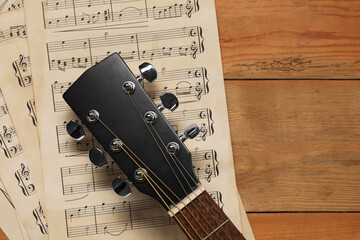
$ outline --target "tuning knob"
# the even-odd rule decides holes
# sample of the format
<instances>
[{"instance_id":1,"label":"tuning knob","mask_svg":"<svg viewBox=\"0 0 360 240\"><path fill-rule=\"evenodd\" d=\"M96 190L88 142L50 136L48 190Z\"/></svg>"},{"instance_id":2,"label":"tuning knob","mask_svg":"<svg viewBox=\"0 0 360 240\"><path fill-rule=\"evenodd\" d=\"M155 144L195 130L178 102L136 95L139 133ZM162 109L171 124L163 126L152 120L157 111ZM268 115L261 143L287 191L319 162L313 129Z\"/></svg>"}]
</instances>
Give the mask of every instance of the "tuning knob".
<instances>
[{"instance_id":1,"label":"tuning knob","mask_svg":"<svg viewBox=\"0 0 360 240\"><path fill-rule=\"evenodd\" d=\"M69 135L76 140L80 140L84 138L85 137L85 133L84 128L82 123L80 123L76 120L72 120L66 124L66 129Z\"/></svg>"},{"instance_id":2,"label":"tuning knob","mask_svg":"<svg viewBox=\"0 0 360 240\"><path fill-rule=\"evenodd\" d=\"M154 81L157 77L157 72L154 66L149 63L145 62L139 66L139 71L140 69L141 76L138 76L137 79L140 83L145 79L150 82Z\"/></svg>"},{"instance_id":3,"label":"tuning knob","mask_svg":"<svg viewBox=\"0 0 360 240\"><path fill-rule=\"evenodd\" d=\"M97 147L93 147L89 152L89 157L92 164L99 168L100 168L106 165L107 163L106 153L107 154L105 151L103 151Z\"/></svg>"},{"instance_id":4,"label":"tuning knob","mask_svg":"<svg viewBox=\"0 0 360 240\"><path fill-rule=\"evenodd\" d=\"M188 139L192 139L196 137L200 132L200 131L199 127L195 124L192 124L189 126L184 130L184 134L180 136L180 140L183 142Z\"/></svg>"},{"instance_id":5,"label":"tuning knob","mask_svg":"<svg viewBox=\"0 0 360 240\"><path fill-rule=\"evenodd\" d=\"M112 180L112 185L113 189L117 195L122 196L120 197L125 197L129 196L132 192L129 185L128 184L127 180L125 180L122 178L118 176L119 177L114 178L113 182Z\"/></svg>"},{"instance_id":6,"label":"tuning knob","mask_svg":"<svg viewBox=\"0 0 360 240\"><path fill-rule=\"evenodd\" d=\"M158 108L161 112L162 111L166 108L170 110L171 111L175 111L179 105L179 102L176 96L173 94L169 92L165 92L161 94L160 97L162 104L158 106Z\"/></svg>"}]
</instances>

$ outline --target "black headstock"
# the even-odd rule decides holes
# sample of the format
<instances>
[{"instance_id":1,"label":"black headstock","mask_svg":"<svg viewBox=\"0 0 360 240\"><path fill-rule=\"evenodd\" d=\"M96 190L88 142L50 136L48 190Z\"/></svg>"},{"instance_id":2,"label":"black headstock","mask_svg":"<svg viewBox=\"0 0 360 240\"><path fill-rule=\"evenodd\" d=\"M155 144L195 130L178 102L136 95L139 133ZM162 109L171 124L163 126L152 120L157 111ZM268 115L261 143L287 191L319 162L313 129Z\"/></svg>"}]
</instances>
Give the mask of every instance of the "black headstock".
<instances>
[{"instance_id":1,"label":"black headstock","mask_svg":"<svg viewBox=\"0 0 360 240\"><path fill-rule=\"evenodd\" d=\"M82 74L62 96L79 118L81 122L70 122L67 127L72 136L79 139L83 134L82 127L86 126L103 147L104 151L100 149L92 149L90 153L91 160L98 168L106 164L106 152L110 155L120 167L134 185L142 192L156 198L168 211L168 207L178 203L199 186L199 181L193 171L190 153L183 143L185 139L195 137L199 130L196 126L192 125L186 130L184 135L179 138L162 114L161 112L165 107L172 111L176 109L178 105L176 97L169 93L162 94L163 104L156 106L142 87L141 80L145 79L152 82L156 76L156 70L149 64L141 65L140 69L143 77L135 77L119 55L115 53L105 59ZM117 178L113 181L114 188L119 195L127 195L129 190L125 180Z\"/></svg>"}]
</instances>

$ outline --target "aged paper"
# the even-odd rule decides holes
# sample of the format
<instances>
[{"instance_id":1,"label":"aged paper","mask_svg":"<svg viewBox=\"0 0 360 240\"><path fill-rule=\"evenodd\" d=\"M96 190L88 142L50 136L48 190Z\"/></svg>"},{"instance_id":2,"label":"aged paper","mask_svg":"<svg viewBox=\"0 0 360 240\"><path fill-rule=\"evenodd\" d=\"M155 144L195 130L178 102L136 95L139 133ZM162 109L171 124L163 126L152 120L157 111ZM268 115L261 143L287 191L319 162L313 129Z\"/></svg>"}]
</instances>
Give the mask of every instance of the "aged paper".
<instances>
[{"instance_id":1,"label":"aged paper","mask_svg":"<svg viewBox=\"0 0 360 240\"><path fill-rule=\"evenodd\" d=\"M24 229L21 222L20 223L13 204L0 178L0 213L1 211L0 218L0 227L10 240L11 239L28 239L27 233L22 229Z\"/></svg>"},{"instance_id":2,"label":"aged paper","mask_svg":"<svg viewBox=\"0 0 360 240\"><path fill-rule=\"evenodd\" d=\"M35 239L48 239L46 232L47 228L43 210L35 192L35 189L30 172L25 159L25 154L18 138L7 107L1 92L0 94L0 125L2 126L2 130L0 133L0 147L2 151L0 159L1 164L0 173L0 177L15 208L30 238Z\"/></svg>"},{"instance_id":3,"label":"aged paper","mask_svg":"<svg viewBox=\"0 0 360 240\"><path fill-rule=\"evenodd\" d=\"M0 97L0 122L1 126L0 141L0 146L2 150L0 158L1 163L0 176L6 189L29 236L34 239L47 239L46 231L47 227L42 208L35 190L35 185L33 180L34 176L30 172L25 152L9 113L10 109L5 100L2 91ZM13 51L12 48L15 42L23 40L26 36L26 28L24 22L24 12L22 8L14 11L0 14L0 28L2 33L6 32L5 37L0 44L0 49L2 54L0 63L0 67L2 74L0 77L0 85L1 89L3 83L5 86L8 79L17 80L13 76L5 73L13 67L11 62L7 62L8 51ZM36 165L32 165L32 169L36 170Z\"/></svg>"},{"instance_id":4,"label":"aged paper","mask_svg":"<svg viewBox=\"0 0 360 240\"><path fill-rule=\"evenodd\" d=\"M0 0L0 13L1 13L14 10L19 8L23 7L23 0Z\"/></svg>"},{"instance_id":5,"label":"aged paper","mask_svg":"<svg viewBox=\"0 0 360 240\"><path fill-rule=\"evenodd\" d=\"M32 63L32 74L34 78L34 89L45 186L50 239L82 238L91 239L111 239L120 236L129 240L142 238L153 239L185 239L183 235L158 203L134 190L132 195L124 200L112 193L111 180L121 173L115 163L110 163L106 168L98 169L91 165L87 157L88 151L98 143L88 132L86 138L79 142L72 140L66 133L65 124L75 116L62 98L62 94L81 73L113 52L119 52L136 75L138 64L149 60L158 70L158 78L154 84L145 83L145 88L155 102L159 104L159 95L164 91L171 91L179 98L180 106L174 113L163 112L179 136L188 125L195 123L201 127L201 133L195 140L185 142L192 154L195 172L207 190L237 226L241 227L229 130L214 3L213 1L181 0L177 3L167 0L126 0L72 0L53 1L27 0L25 4L30 53Z\"/></svg>"},{"instance_id":6,"label":"aged paper","mask_svg":"<svg viewBox=\"0 0 360 240\"><path fill-rule=\"evenodd\" d=\"M2 88L4 97L11 114L13 123L17 131L17 135L22 143L22 147L27 150L25 152L27 162L32 174L36 188L36 191L42 205L45 209L45 199L43 183L41 161L36 124L37 120L35 112L35 104L33 96L31 66L26 36L19 38L14 38L9 41L0 43L0 71L1 73L0 84ZM11 26L16 20L16 25L21 25L26 29L25 25L24 10L20 9L1 16L2 22Z\"/></svg>"}]
</instances>

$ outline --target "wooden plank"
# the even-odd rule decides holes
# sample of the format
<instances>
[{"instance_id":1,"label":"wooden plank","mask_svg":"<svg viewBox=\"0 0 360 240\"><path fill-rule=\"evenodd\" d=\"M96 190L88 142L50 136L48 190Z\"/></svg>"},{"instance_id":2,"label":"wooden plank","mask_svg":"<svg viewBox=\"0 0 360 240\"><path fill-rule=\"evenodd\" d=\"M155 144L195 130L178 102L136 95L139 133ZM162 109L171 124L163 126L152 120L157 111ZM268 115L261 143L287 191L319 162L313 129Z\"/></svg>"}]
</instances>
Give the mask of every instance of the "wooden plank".
<instances>
[{"instance_id":1,"label":"wooden plank","mask_svg":"<svg viewBox=\"0 0 360 240\"><path fill-rule=\"evenodd\" d=\"M0 240L8 240L8 239L5 234L0 227Z\"/></svg>"},{"instance_id":2,"label":"wooden plank","mask_svg":"<svg viewBox=\"0 0 360 240\"><path fill-rule=\"evenodd\" d=\"M237 0L216 0L219 30L225 78L230 79L302 79L306 78L341 79L360 79L360 1L356 0L339 1L335 0L324 0L320 1L306 0L257 0L253 1Z\"/></svg>"},{"instance_id":3,"label":"wooden plank","mask_svg":"<svg viewBox=\"0 0 360 240\"><path fill-rule=\"evenodd\" d=\"M360 239L360 213L295 213L289 214L290 213L283 214L275 213L273 214L248 214L255 236L257 240L265 240L274 239L279 240L283 239L290 240L297 240L301 239L312 240L337 240L341 239L345 240L356 240Z\"/></svg>"},{"instance_id":4,"label":"wooden plank","mask_svg":"<svg viewBox=\"0 0 360 240\"><path fill-rule=\"evenodd\" d=\"M237 178L237 184L246 209L251 212L274 211L360 211L360 81L225 81L226 85L231 132Z\"/></svg>"}]
</instances>

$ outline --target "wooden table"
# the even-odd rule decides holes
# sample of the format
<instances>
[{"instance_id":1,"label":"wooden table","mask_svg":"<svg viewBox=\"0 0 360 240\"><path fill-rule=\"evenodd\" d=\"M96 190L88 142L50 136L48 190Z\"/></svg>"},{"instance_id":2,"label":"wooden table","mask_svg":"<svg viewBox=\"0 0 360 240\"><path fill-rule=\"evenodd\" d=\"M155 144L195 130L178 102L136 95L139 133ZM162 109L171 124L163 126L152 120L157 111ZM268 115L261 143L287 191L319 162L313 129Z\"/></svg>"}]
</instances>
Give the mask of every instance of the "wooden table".
<instances>
[{"instance_id":1,"label":"wooden table","mask_svg":"<svg viewBox=\"0 0 360 240\"><path fill-rule=\"evenodd\" d=\"M255 234L257 239L292 239L323 240L340 239L360 239L360 80L360 49L360 1L318 0L216 0L226 88L238 187Z\"/></svg>"},{"instance_id":2,"label":"wooden table","mask_svg":"<svg viewBox=\"0 0 360 240\"><path fill-rule=\"evenodd\" d=\"M360 18L360 1L350 1L326 0L318 1L302 0L298 1L282 0L216 0L229 113L238 187L255 234L257 239L317 239L360 239L360 80Z\"/></svg>"}]
</instances>

